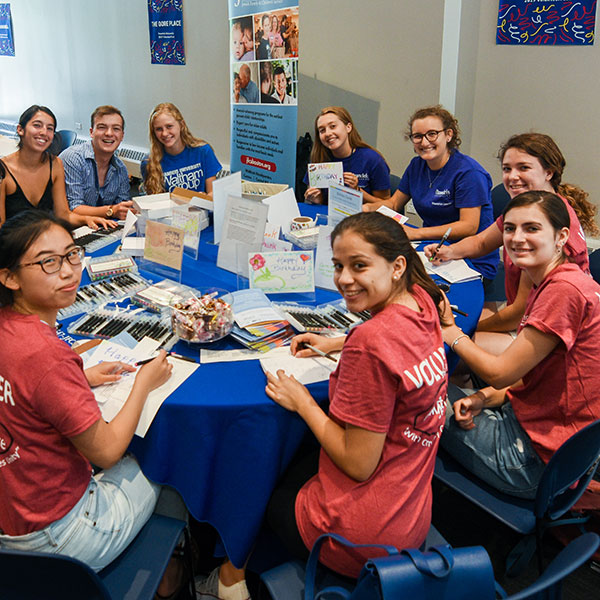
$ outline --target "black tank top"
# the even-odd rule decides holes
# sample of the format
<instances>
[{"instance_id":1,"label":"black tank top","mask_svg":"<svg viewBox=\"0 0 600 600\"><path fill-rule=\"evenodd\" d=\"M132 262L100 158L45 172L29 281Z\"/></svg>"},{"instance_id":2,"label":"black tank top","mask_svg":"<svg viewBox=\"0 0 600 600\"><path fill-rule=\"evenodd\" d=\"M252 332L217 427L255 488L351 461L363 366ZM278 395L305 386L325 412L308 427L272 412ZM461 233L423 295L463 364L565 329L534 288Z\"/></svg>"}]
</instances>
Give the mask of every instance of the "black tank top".
<instances>
[{"instance_id":1,"label":"black tank top","mask_svg":"<svg viewBox=\"0 0 600 600\"><path fill-rule=\"evenodd\" d=\"M15 215L26 210L33 209L40 209L52 212L54 207L52 192L52 158L50 158L50 175L45 189L37 205L32 204L25 195L21 187L14 176L9 169L5 162L4 164L5 170L12 178L16 185L16 189L14 193L6 195L5 205L6 219L10 218Z\"/></svg>"}]
</instances>

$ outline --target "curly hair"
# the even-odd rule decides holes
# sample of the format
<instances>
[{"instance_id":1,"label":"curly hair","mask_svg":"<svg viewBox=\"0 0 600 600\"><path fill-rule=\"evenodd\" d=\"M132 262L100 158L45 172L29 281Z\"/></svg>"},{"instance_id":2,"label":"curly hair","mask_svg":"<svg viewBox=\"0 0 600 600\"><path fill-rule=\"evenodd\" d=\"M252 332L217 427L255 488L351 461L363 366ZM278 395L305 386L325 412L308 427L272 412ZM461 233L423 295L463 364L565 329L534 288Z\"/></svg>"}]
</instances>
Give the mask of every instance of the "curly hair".
<instances>
[{"instance_id":1,"label":"curly hair","mask_svg":"<svg viewBox=\"0 0 600 600\"><path fill-rule=\"evenodd\" d=\"M500 148L498 158L502 161L507 150L513 148L520 150L538 159L543 169L553 172L550 183L557 194L565 198L573 208L585 232L590 235L600 235L600 230L595 222L597 207L587 199L589 194L581 188L573 184L561 183L562 176L566 164L566 160L556 143L550 136L535 132L512 135Z\"/></svg>"},{"instance_id":2,"label":"curly hair","mask_svg":"<svg viewBox=\"0 0 600 600\"><path fill-rule=\"evenodd\" d=\"M461 145L462 141L460 137L460 130L457 119L447 110L440 104L421 108L414 112L409 119L405 133L405 139L409 140L412 133L412 126L415 120L422 119L429 117L436 117L440 119L444 130L451 130L453 134L451 139L447 145L451 152L457 149Z\"/></svg>"},{"instance_id":3,"label":"curly hair","mask_svg":"<svg viewBox=\"0 0 600 600\"><path fill-rule=\"evenodd\" d=\"M385 160L382 154L363 140L355 126L350 114L345 108L337 106L330 106L322 109L315 119L314 127L315 129L315 139L310 158L310 163L316 163L331 162L333 157L329 150L322 144L318 129L318 122L319 118L327 114L334 114L341 120L344 125L350 124L352 128L348 134L348 140L351 148L354 149L360 147L369 148L375 151Z\"/></svg>"},{"instance_id":4,"label":"curly hair","mask_svg":"<svg viewBox=\"0 0 600 600\"><path fill-rule=\"evenodd\" d=\"M150 151L146 174L144 180L144 188L147 194L155 194L165 192L163 172L161 165L161 160L164 154L164 148L162 144L158 139L154 131L154 120L161 114L167 113L171 116L179 123L181 140L186 147L197 147L207 144L207 142L192 135L179 109L173 103L159 103L151 113L149 120Z\"/></svg>"}]
</instances>

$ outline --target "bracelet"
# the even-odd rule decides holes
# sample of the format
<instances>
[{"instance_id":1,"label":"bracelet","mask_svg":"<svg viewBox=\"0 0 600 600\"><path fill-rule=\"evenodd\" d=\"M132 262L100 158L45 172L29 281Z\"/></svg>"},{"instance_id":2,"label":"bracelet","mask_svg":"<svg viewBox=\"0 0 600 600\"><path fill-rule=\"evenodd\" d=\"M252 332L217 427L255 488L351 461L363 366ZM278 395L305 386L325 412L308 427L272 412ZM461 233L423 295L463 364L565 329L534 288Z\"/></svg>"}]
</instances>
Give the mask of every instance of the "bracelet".
<instances>
[{"instance_id":1,"label":"bracelet","mask_svg":"<svg viewBox=\"0 0 600 600\"><path fill-rule=\"evenodd\" d=\"M455 346L462 338L469 337L466 333L462 333L454 339L454 340L450 346L450 350L453 351Z\"/></svg>"}]
</instances>

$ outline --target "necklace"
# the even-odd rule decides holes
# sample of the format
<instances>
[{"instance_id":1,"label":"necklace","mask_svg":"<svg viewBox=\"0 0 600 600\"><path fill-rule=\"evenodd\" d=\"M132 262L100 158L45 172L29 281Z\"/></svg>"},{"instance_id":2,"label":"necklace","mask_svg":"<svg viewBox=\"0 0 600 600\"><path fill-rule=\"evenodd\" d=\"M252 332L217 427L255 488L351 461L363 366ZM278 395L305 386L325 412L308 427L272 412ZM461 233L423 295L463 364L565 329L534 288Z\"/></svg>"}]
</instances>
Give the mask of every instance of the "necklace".
<instances>
[{"instance_id":1,"label":"necklace","mask_svg":"<svg viewBox=\"0 0 600 600\"><path fill-rule=\"evenodd\" d=\"M437 174L432 180L431 175L432 170L428 165L427 168L427 172L429 183L429 188L431 189L436 180L439 178L443 171L449 160L449 156L444 163L444 164L437 172Z\"/></svg>"}]
</instances>

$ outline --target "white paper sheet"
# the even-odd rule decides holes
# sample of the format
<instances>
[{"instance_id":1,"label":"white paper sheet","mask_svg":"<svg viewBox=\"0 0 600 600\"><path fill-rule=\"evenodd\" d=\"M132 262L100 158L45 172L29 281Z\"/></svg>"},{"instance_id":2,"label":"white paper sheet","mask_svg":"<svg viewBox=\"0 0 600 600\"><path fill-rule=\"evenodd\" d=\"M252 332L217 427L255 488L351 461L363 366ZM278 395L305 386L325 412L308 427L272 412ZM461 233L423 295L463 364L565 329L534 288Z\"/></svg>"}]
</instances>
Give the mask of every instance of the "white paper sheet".
<instances>
[{"instance_id":1,"label":"white paper sheet","mask_svg":"<svg viewBox=\"0 0 600 600\"><path fill-rule=\"evenodd\" d=\"M266 353L255 350L245 348L228 350L216 350L200 349L200 363L207 364L219 362L231 362L238 361L257 360L265 358L272 358L280 356L285 356L289 355L289 347L282 346L274 348Z\"/></svg>"},{"instance_id":2,"label":"white paper sheet","mask_svg":"<svg viewBox=\"0 0 600 600\"><path fill-rule=\"evenodd\" d=\"M173 365L173 370L170 378L161 386L150 393L144 405L135 433L137 436L144 437L158 410L166 398L174 392L200 365L169 356L169 360ZM86 363L86 368L105 361L119 361L129 364L134 364L138 361L152 356L160 343L149 338L145 338L132 349L123 347L106 340L99 345ZM93 388L94 394L104 419L109 422L116 416L125 403L131 391L137 372L123 374L119 381Z\"/></svg>"},{"instance_id":3,"label":"white paper sheet","mask_svg":"<svg viewBox=\"0 0 600 600\"><path fill-rule=\"evenodd\" d=\"M269 223L275 224L280 226L283 234L289 232L291 220L301 215L300 213L293 189L289 188L284 191L262 200L262 203L268 206L269 210L267 219Z\"/></svg>"},{"instance_id":4,"label":"white paper sheet","mask_svg":"<svg viewBox=\"0 0 600 600\"><path fill-rule=\"evenodd\" d=\"M261 366L264 372L268 372L275 374L279 369L283 369L287 375L292 375L304 385L328 380L331 373L332 373L338 364L326 358L319 357L299 358L292 355L288 346L286 348L287 352L287 356L279 355L275 357L266 357L260 359Z\"/></svg>"},{"instance_id":5,"label":"white paper sheet","mask_svg":"<svg viewBox=\"0 0 600 600\"><path fill-rule=\"evenodd\" d=\"M241 198L242 194L241 172L237 172L225 177L217 179L213 182L214 239L214 244L220 244L222 227L227 201L228 195L233 195Z\"/></svg>"}]
</instances>

